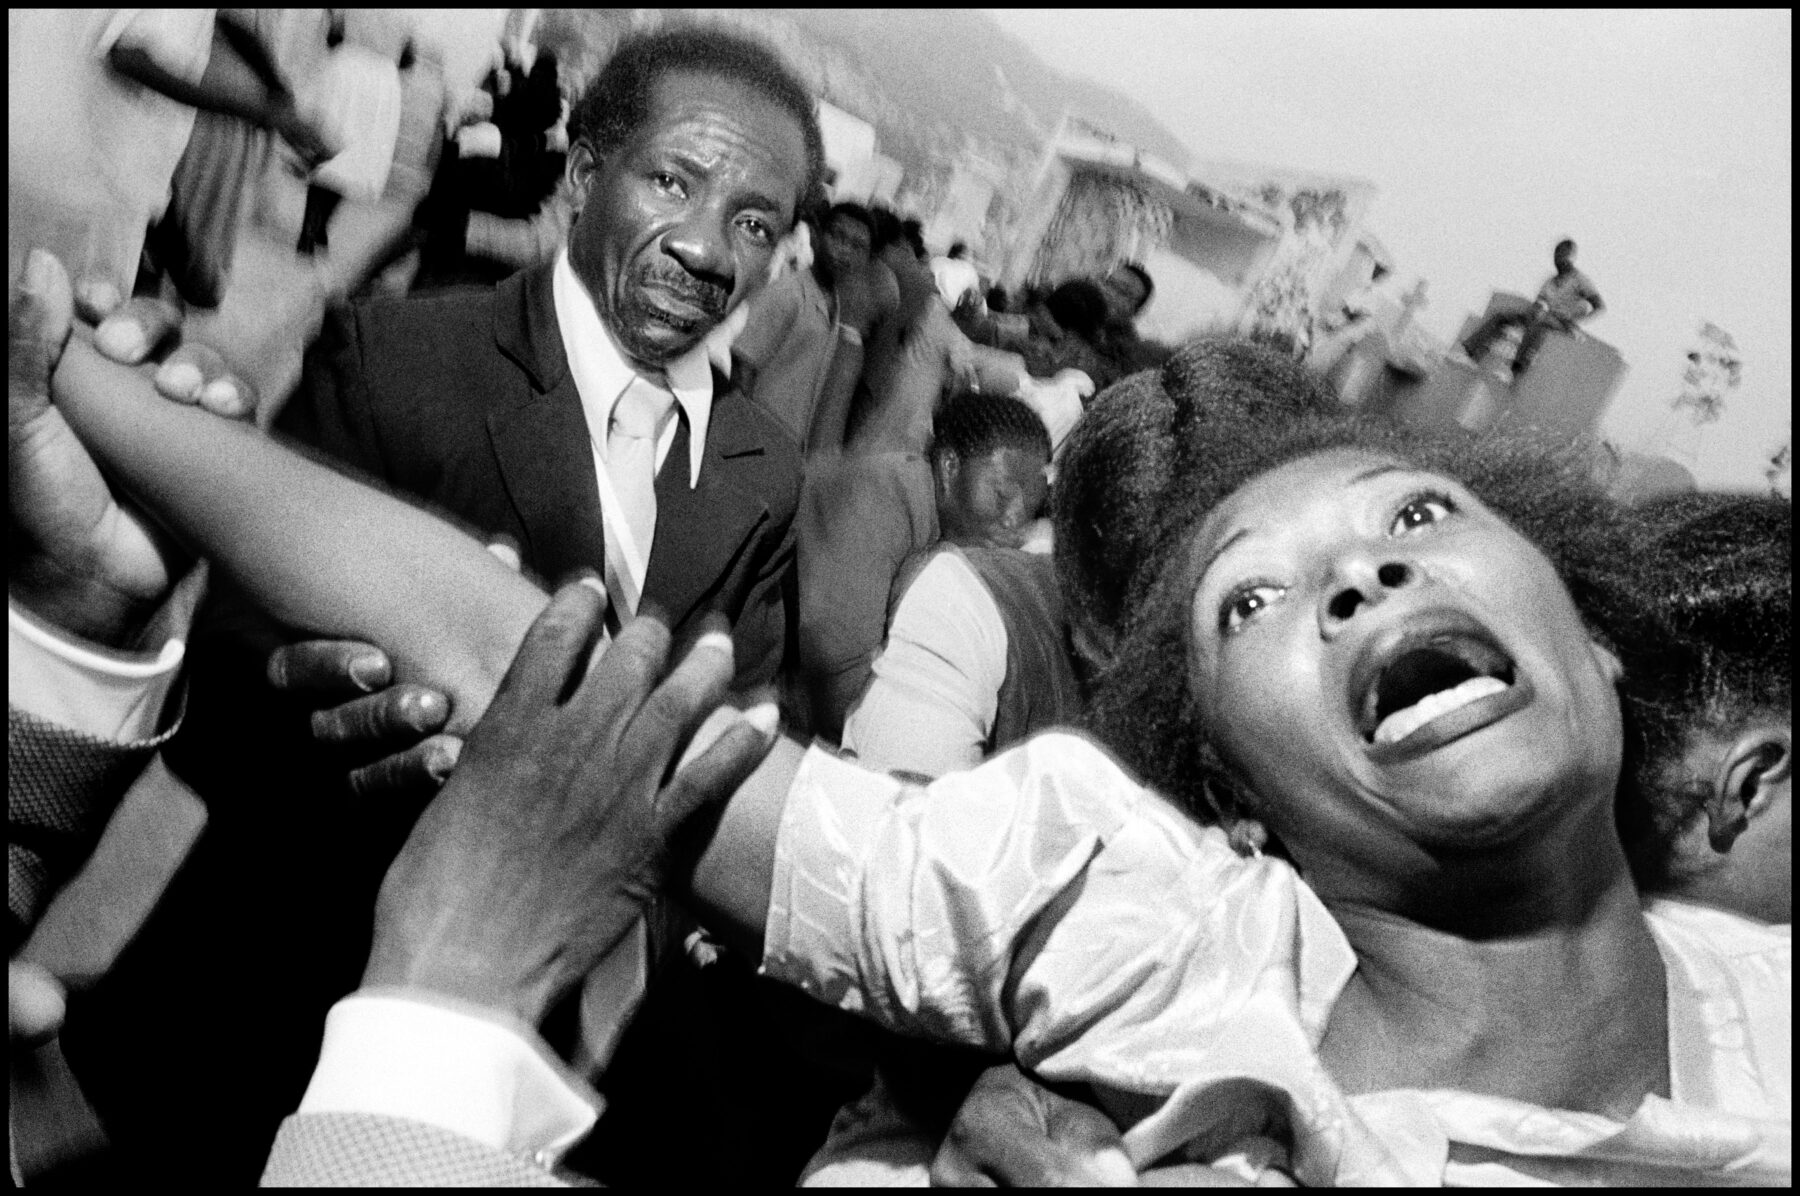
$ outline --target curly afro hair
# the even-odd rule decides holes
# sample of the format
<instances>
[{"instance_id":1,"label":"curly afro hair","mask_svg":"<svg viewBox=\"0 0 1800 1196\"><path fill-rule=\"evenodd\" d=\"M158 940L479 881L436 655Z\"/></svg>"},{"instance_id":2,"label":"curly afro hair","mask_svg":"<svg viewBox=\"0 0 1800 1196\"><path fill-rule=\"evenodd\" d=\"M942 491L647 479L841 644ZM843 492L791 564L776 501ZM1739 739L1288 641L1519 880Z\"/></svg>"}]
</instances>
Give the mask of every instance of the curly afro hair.
<instances>
[{"instance_id":1,"label":"curly afro hair","mask_svg":"<svg viewBox=\"0 0 1800 1196\"><path fill-rule=\"evenodd\" d=\"M571 110L570 140L587 142L602 158L618 148L649 118L656 82L667 75L684 72L726 78L746 85L791 114L802 129L806 158L806 175L801 194L796 197L797 211L813 211L820 199L826 167L823 143L812 94L774 49L737 33L706 25L680 25L630 37L622 42Z\"/></svg>"},{"instance_id":2,"label":"curly afro hair","mask_svg":"<svg viewBox=\"0 0 1800 1196\"><path fill-rule=\"evenodd\" d=\"M1111 642L1122 620L1127 596L1140 582L1139 574L1156 559L1148 548L1180 479L1208 473L1212 422L1262 426L1290 421L1306 413L1339 411L1337 397L1315 375L1291 361L1240 338L1214 337L1192 340L1158 370L1138 373L1112 386L1091 403L1063 449L1055 498L1057 568L1073 620L1101 642Z\"/></svg>"},{"instance_id":3,"label":"curly afro hair","mask_svg":"<svg viewBox=\"0 0 1800 1196\"><path fill-rule=\"evenodd\" d=\"M1650 743L1670 734L1672 712L1657 700L1690 659L1671 647L1664 623L1643 596L1644 569L1629 534L1634 514L1604 494L1586 447L1517 436L1430 435L1343 413L1331 393L1305 371L1273 351L1238 339L1189 345L1158 373L1128 379L1096 402L1070 439L1055 498L1058 568L1075 628L1105 647L1088 715L1089 728L1145 781L1181 803L1202 822L1214 819L1204 788L1232 785L1232 776L1214 749L1187 680L1190 587L1181 564L1184 549L1206 515L1247 482L1281 465L1334 449L1363 449L1457 480L1546 554L1597 637L1619 655L1640 688L1626 690L1627 776Z\"/></svg>"},{"instance_id":4,"label":"curly afro hair","mask_svg":"<svg viewBox=\"0 0 1800 1196\"><path fill-rule=\"evenodd\" d=\"M1654 698L1670 710L1674 726L1669 736L1647 744L1632 795L1621 801L1618 822L1635 872L1645 889L1659 889L1673 879L1671 849L1682 832L1700 818L1711 787L1689 785L1685 763L1689 748L1699 737L1734 733L1757 716L1791 719L1792 507L1788 500L1750 495L1688 494L1663 499L1637 509L1637 549L1643 559L1644 595L1673 635L1684 637L1696 659L1693 669L1663 677L1671 686Z\"/></svg>"}]
</instances>

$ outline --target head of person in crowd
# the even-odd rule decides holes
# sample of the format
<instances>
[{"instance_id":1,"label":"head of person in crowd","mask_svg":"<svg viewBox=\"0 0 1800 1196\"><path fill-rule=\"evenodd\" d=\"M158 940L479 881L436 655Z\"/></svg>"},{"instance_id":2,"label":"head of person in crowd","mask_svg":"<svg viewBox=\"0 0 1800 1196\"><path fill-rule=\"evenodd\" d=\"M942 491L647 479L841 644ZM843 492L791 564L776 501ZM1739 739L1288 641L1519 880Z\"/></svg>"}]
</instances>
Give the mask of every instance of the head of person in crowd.
<instances>
[{"instance_id":1,"label":"head of person in crowd","mask_svg":"<svg viewBox=\"0 0 1800 1196\"><path fill-rule=\"evenodd\" d=\"M720 29L684 27L626 39L592 82L572 113L567 171L579 213L569 237L570 262L624 355L653 371L687 351L766 281L774 250L819 188L824 168L823 146L811 95L771 49Z\"/></svg>"},{"instance_id":2,"label":"head of person in crowd","mask_svg":"<svg viewBox=\"0 0 1800 1196\"><path fill-rule=\"evenodd\" d=\"M915 218L906 218L901 223L901 235L904 242L915 258L922 262L928 260L929 256L925 246L922 223Z\"/></svg>"},{"instance_id":3,"label":"head of person in crowd","mask_svg":"<svg viewBox=\"0 0 1800 1196\"><path fill-rule=\"evenodd\" d=\"M1128 325L1146 308L1154 294L1154 285L1150 275L1142 265L1134 262L1124 262L1102 278L1100 285L1105 297L1108 313L1108 322L1117 325Z\"/></svg>"},{"instance_id":4,"label":"head of person in crowd","mask_svg":"<svg viewBox=\"0 0 1800 1196\"><path fill-rule=\"evenodd\" d=\"M1634 870L1644 891L1726 908L1767 922L1791 923L1792 619L1792 506L1782 499L1752 495L1688 494L1651 502L1638 512L1645 525L1640 541L1648 594L1674 634L1692 641L1698 667L1668 678L1676 688L1655 697L1671 710L1670 735L1646 745L1636 784L1620 803L1620 826Z\"/></svg>"},{"instance_id":5,"label":"head of person in crowd","mask_svg":"<svg viewBox=\"0 0 1800 1196\"><path fill-rule=\"evenodd\" d=\"M821 278L828 283L840 279L853 277L867 268L873 256L876 221L868 208L853 202L841 202L832 205L826 212L821 224L821 241L816 261Z\"/></svg>"},{"instance_id":6,"label":"head of person in crowd","mask_svg":"<svg viewBox=\"0 0 1800 1196\"><path fill-rule=\"evenodd\" d=\"M1050 437L1041 419L1029 406L1011 397L965 393L947 400L935 418L930 456L941 536L947 541L970 546L1020 547L1030 524L1041 514L1048 491L1047 471L1051 455Z\"/></svg>"},{"instance_id":7,"label":"head of person in crowd","mask_svg":"<svg viewBox=\"0 0 1800 1196\"><path fill-rule=\"evenodd\" d=\"M1075 618L1110 610L1116 635L1098 675L1090 715L1094 732L1146 781L1179 800L1194 815L1285 850L1330 904L1380 890L1379 903L1404 902L1438 885L1443 861L1551 855L1562 878L1579 865L1575 845L1625 861L1611 818L1621 779L1667 727L1667 713L1617 685L1629 673L1644 694L1687 666L1644 599L1642 569L1627 534L1632 516L1595 485L1586 455L1528 440L1440 438L1332 412L1281 380L1293 367L1266 353L1256 380L1234 399L1210 393L1232 362L1216 348L1209 359L1180 354L1161 375L1142 375L1102 396L1072 438L1056 493L1057 553ZM1117 498L1084 512L1097 493Z\"/></svg>"},{"instance_id":8,"label":"head of person in crowd","mask_svg":"<svg viewBox=\"0 0 1800 1196\"><path fill-rule=\"evenodd\" d=\"M1571 239L1565 239L1558 242L1553 251L1553 260L1555 268L1558 274L1563 274L1574 268L1576 253L1576 243Z\"/></svg>"},{"instance_id":9,"label":"head of person in crowd","mask_svg":"<svg viewBox=\"0 0 1800 1196\"><path fill-rule=\"evenodd\" d=\"M1107 299L1099 286L1087 280L1077 279L1067 281L1057 286L1045 300L1044 309L1062 330L1092 344L1097 340L1108 317Z\"/></svg>"}]
</instances>

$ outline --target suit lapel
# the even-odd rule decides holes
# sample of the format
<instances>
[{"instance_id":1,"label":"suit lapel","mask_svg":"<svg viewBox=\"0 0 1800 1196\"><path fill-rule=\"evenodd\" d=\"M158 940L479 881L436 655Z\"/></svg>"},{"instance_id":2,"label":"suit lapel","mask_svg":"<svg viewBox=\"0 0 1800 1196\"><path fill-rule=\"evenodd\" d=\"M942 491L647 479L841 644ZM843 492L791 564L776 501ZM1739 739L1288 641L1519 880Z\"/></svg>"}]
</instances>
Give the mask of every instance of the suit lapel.
<instances>
[{"instance_id":1,"label":"suit lapel","mask_svg":"<svg viewBox=\"0 0 1800 1196\"><path fill-rule=\"evenodd\" d=\"M496 289L496 347L523 370L518 390L488 416L488 429L503 483L524 530L526 563L550 586L579 566L603 572L605 539L590 439L576 386L569 372L554 309L548 267L513 276Z\"/></svg>"},{"instance_id":2,"label":"suit lapel","mask_svg":"<svg viewBox=\"0 0 1800 1196\"><path fill-rule=\"evenodd\" d=\"M676 627L686 621L704 601L713 598L745 542L768 515L766 500L745 483L746 460L762 455L763 448L735 417L732 405L746 401L715 376L715 398L698 487L689 489L689 431L684 421L657 480L657 530L644 590L645 597L664 607Z\"/></svg>"}]
</instances>

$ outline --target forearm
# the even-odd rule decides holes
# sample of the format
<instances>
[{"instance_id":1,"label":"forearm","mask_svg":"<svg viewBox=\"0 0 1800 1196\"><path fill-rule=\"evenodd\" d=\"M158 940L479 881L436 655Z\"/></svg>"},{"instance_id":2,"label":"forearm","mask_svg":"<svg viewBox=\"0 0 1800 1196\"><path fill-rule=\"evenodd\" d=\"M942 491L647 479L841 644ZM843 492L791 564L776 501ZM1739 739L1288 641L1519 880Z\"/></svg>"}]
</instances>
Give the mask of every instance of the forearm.
<instances>
[{"instance_id":1,"label":"forearm","mask_svg":"<svg viewBox=\"0 0 1800 1196\"><path fill-rule=\"evenodd\" d=\"M270 613L297 628L384 645L402 678L425 681L451 694L456 730L465 731L480 716L545 596L458 529L391 496L360 484L245 427L157 397L148 379L110 362L79 340L70 344L53 379L53 399L89 449L135 497L179 538L226 570Z\"/></svg>"},{"instance_id":2,"label":"forearm","mask_svg":"<svg viewBox=\"0 0 1800 1196\"><path fill-rule=\"evenodd\" d=\"M191 81L165 68L151 53L137 46L115 45L108 57L110 65L124 75L172 99L197 108L243 118L261 126L272 127L281 122L287 93L274 93L224 38L217 35L203 75L198 81Z\"/></svg>"},{"instance_id":3,"label":"forearm","mask_svg":"<svg viewBox=\"0 0 1800 1196\"><path fill-rule=\"evenodd\" d=\"M699 815L684 838L676 844L677 857L670 874L675 891L685 896L702 922L728 944L753 959L760 959L775 871L776 845L788 796L807 750L786 737L779 739L764 761L719 812Z\"/></svg>"},{"instance_id":4,"label":"forearm","mask_svg":"<svg viewBox=\"0 0 1800 1196\"><path fill-rule=\"evenodd\" d=\"M220 39L225 42L268 89L272 93L281 94L290 91L286 78L270 56L254 30L239 23L232 10L220 10L216 19L215 55Z\"/></svg>"}]
</instances>

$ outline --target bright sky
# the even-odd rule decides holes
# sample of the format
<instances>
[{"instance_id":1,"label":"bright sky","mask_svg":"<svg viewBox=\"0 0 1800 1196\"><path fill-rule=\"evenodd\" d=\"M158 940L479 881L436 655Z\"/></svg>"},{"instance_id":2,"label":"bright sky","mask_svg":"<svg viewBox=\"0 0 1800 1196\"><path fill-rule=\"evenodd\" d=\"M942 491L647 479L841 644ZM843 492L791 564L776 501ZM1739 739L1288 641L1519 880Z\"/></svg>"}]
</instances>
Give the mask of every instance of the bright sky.
<instances>
[{"instance_id":1,"label":"bright sky","mask_svg":"<svg viewBox=\"0 0 1800 1196\"><path fill-rule=\"evenodd\" d=\"M1702 485L1762 489L1762 465L1791 425L1792 269L1792 12L1177 12L1154 10L993 10L990 15L1057 69L1110 84L1138 99L1201 158L1235 159L1363 177L1380 187L1367 224L1394 255L1399 272L1431 280L1425 326L1448 338L1495 288L1531 293L1551 271L1550 248L1565 235L1579 241L1578 260L1609 306L1588 328L1621 351L1630 368L1606 420L1606 432L1625 448L1639 447L1660 428L1702 319L1731 332L1745 361L1743 380L1722 420L1706 432L1697 469Z\"/></svg>"}]
</instances>

